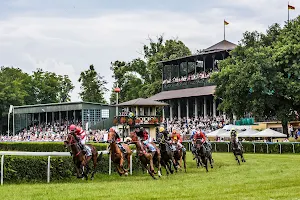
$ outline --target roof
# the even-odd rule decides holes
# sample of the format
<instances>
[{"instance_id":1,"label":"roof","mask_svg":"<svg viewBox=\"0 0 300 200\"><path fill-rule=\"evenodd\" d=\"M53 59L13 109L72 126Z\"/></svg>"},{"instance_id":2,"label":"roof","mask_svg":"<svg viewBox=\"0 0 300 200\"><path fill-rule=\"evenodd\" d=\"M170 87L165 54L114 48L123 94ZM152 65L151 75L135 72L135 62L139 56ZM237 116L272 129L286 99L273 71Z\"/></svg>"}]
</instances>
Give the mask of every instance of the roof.
<instances>
[{"instance_id":1,"label":"roof","mask_svg":"<svg viewBox=\"0 0 300 200\"><path fill-rule=\"evenodd\" d=\"M262 131L257 133L258 134L256 134L251 137L264 137L279 138L284 138L288 136L286 135L281 133L273 130L271 129L266 129Z\"/></svg>"},{"instance_id":2,"label":"roof","mask_svg":"<svg viewBox=\"0 0 300 200\"><path fill-rule=\"evenodd\" d=\"M125 102L119 104L116 106L166 106L169 104L161 102L149 99L139 98L137 99L136 99Z\"/></svg>"},{"instance_id":3,"label":"roof","mask_svg":"<svg viewBox=\"0 0 300 200\"><path fill-rule=\"evenodd\" d=\"M252 129L246 129L248 130L244 131L237 136L239 137L252 137L259 132L259 131Z\"/></svg>"},{"instance_id":4,"label":"roof","mask_svg":"<svg viewBox=\"0 0 300 200\"><path fill-rule=\"evenodd\" d=\"M210 95L214 94L214 93L216 86L208 86L204 87L191 88L175 90L168 91L164 91L157 94L147 99L150 100L161 100L174 99L186 97L203 96Z\"/></svg>"},{"instance_id":5,"label":"roof","mask_svg":"<svg viewBox=\"0 0 300 200\"><path fill-rule=\"evenodd\" d=\"M108 104L97 103L93 102L86 102L80 101L82 102L70 102L54 103L42 104L28 105L18 106L14 106L14 109L22 108L33 107L40 107L49 106L64 105L82 104L88 104L99 105L108 106Z\"/></svg>"},{"instance_id":6,"label":"roof","mask_svg":"<svg viewBox=\"0 0 300 200\"><path fill-rule=\"evenodd\" d=\"M219 42L218 43L211 46L204 50L204 52L212 51L221 50L233 50L237 45L233 43L226 40L223 40Z\"/></svg>"}]
</instances>

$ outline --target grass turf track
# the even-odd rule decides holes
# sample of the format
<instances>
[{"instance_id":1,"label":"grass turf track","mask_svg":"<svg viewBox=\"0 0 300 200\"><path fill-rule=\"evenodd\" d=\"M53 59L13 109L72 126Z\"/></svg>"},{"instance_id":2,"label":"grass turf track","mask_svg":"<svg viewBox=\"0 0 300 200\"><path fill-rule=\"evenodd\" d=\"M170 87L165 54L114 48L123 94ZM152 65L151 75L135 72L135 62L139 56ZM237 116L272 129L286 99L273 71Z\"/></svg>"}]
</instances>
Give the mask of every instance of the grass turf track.
<instances>
[{"instance_id":1,"label":"grass turf track","mask_svg":"<svg viewBox=\"0 0 300 200\"><path fill-rule=\"evenodd\" d=\"M29 199L40 200L60 200L69 199L76 200L89 199L87 200L112 199L124 200L131 199L300 199L300 175L299 171L300 155L290 154L281 155L255 154L246 154L245 157L247 161L240 166L237 165L232 154L226 153L217 153L213 154L215 162L215 168L206 173L202 167L198 169L189 152L188 155L188 173L181 172L168 176L164 176L158 180L154 180L147 174L136 173L132 176L124 177L119 177L115 172L112 176L104 175L97 175L94 181L84 181L75 179L71 182L44 184L6 184L0 188L0 195L2 200L25 200ZM165 175L164 169L162 174Z\"/></svg>"}]
</instances>

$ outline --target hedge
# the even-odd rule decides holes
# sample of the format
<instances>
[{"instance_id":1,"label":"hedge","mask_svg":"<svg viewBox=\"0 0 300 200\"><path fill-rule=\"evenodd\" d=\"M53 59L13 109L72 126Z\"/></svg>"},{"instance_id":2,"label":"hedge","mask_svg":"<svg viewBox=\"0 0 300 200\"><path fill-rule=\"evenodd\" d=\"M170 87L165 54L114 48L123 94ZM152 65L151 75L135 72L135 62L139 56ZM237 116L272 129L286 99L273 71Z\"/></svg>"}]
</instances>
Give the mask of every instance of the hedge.
<instances>
[{"instance_id":1,"label":"hedge","mask_svg":"<svg viewBox=\"0 0 300 200\"><path fill-rule=\"evenodd\" d=\"M16 183L21 182L46 182L47 178L47 157L15 156L4 156L4 182L12 182ZM76 176L74 165L71 157L51 157L51 181L56 181L64 179L64 180L68 180ZM108 155L103 155L102 160L98 164L97 169L97 173L101 173L108 174L109 168ZM142 169L137 158L134 156L132 157L133 167L133 171L138 171ZM112 173L115 169L114 163L112 164ZM92 168L92 161L90 165Z\"/></svg>"},{"instance_id":2,"label":"hedge","mask_svg":"<svg viewBox=\"0 0 300 200\"><path fill-rule=\"evenodd\" d=\"M38 152L62 152L66 151L64 146L63 143L64 142L0 142L0 151L19 151ZM97 148L98 151L105 150L107 149L108 145L107 143L90 143L93 145Z\"/></svg>"},{"instance_id":3,"label":"hedge","mask_svg":"<svg viewBox=\"0 0 300 200\"><path fill-rule=\"evenodd\" d=\"M247 153L269 153L275 154L284 153L300 153L300 143L292 143L288 142L276 143L261 143L255 142L257 143L247 142L242 142L244 148L244 152ZM228 152L228 142L211 142L212 146L214 152ZM189 145L192 143L188 142L183 142L183 144L189 151ZM229 151L231 152L231 147L229 147ZM281 147L281 153L280 150L280 145ZM293 144L294 146L294 151L293 148ZM254 151L254 146L255 148L255 152Z\"/></svg>"}]
</instances>

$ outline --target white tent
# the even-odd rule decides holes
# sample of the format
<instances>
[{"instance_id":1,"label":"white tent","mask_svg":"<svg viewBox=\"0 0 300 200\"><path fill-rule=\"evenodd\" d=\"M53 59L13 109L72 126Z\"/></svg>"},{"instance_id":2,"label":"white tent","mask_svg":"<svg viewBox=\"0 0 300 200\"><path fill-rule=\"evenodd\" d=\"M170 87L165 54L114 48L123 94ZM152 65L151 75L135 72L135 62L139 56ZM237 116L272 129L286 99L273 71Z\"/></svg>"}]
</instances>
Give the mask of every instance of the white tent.
<instances>
[{"instance_id":1,"label":"white tent","mask_svg":"<svg viewBox=\"0 0 300 200\"><path fill-rule=\"evenodd\" d=\"M235 125L229 124L231 125L226 125L222 128L226 130L231 130L233 128L237 130L244 130L251 129L251 126L245 126L247 125L241 126Z\"/></svg>"},{"instance_id":2,"label":"white tent","mask_svg":"<svg viewBox=\"0 0 300 200\"><path fill-rule=\"evenodd\" d=\"M252 137L263 137L278 138L285 138L288 136L286 135L281 133L273 130L271 129L266 129L263 131L259 132Z\"/></svg>"},{"instance_id":3,"label":"white tent","mask_svg":"<svg viewBox=\"0 0 300 200\"><path fill-rule=\"evenodd\" d=\"M259 131L252 129L246 129L248 130L242 132L237 136L240 137L255 137L257 136L253 136L259 132Z\"/></svg>"},{"instance_id":4,"label":"white tent","mask_svg":"<svg viewBox=\"0 0 300 200\"><path fill-rule=\"evenodd\" d=\"M207 137L213 137L220 136L222 134L228 132L224 129L218 129L214 131L207 134Z\"/></svg>"}]
</instances>

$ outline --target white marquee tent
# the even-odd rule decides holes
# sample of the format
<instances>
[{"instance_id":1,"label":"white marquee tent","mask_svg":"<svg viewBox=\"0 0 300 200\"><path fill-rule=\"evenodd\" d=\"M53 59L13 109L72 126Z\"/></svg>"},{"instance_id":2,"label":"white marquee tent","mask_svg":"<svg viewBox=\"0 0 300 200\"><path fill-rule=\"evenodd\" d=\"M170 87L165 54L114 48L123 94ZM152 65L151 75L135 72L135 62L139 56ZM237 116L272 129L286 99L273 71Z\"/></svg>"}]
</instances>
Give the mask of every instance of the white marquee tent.
<instances>
[{"instance_id":1,"label":"white marquee tent","mask_svg":"<svg viewBox=\"0 0 300 200\"><path fill-rule=\"evenodd\" d=\"M254 135L258 133L259 133L259 131L252 129L247 129L247 130L242 132L237 136L240 137L256 137Z\"/></svg>"},{"instance_id":2,"label":"white marquee tent","mask_svg":"<svg viewBox=\"0 0 300 200\"><path fill-rule=\"evenodd\" d=\"M278 138L284 138L288 136L286 135L281 133L273 130L271 129L266 129L262 131L257 133L251 137L263 137Z\"/></svg>"}]
</instances>

